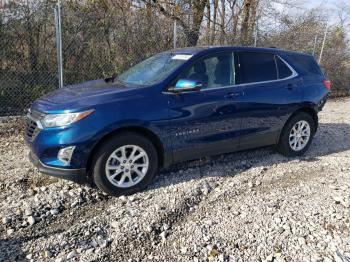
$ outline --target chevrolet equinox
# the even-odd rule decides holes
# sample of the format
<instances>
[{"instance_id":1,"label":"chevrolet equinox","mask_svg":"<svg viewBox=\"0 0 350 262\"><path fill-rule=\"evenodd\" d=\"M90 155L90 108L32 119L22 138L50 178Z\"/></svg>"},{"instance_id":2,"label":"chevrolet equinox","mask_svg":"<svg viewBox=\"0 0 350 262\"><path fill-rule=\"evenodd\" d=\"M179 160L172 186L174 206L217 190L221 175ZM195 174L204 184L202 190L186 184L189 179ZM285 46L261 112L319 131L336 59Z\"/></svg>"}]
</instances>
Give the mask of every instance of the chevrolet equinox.
<instances>
[{"instance_id":1,"label":"chevrolet equinox","mask_svg":"<svg viewBox=\"0 0 350 262\"><path fill-rule=\"evenodd\" d=\"M25 140L30 149L29 158L42 173L78 182L93 181L101 190L111 195L128 194L142 189L150 183L157 170L176 162L200 158L205 156L273 145L282 154L289 157L301 156L309 148L318 125L318 112L323 108L331 87L314 58L306 54L270 48L234 47L199 47L174 50L157 54L132 67L116 77L90 81L56 90L35 101L30 108L26 121Z\"/></svg>"}]
</instances>

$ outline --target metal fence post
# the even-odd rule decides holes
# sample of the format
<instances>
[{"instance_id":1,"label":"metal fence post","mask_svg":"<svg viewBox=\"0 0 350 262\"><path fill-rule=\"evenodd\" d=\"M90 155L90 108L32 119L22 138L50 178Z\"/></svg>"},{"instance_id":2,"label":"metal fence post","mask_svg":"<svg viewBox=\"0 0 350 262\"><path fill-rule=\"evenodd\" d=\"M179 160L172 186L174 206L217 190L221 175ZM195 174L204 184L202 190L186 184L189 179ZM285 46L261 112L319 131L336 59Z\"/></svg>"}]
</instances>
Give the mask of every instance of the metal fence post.
<instances>
[{"instance_id":1,"label":"metal fence post","mask_svg":"<svg viewBox=\"0 0 350 262\"><path fill-rule=\"evenodd\" d=\"M313 54L312 52L313 56L315 56L316 48L318 38L317 34L314 39Z\"/></svg>"},{"instance_id":2,"label":"metal fence post","mask_svg":"<svg viewBox=\"0 0 350 262\"><path fill-rule=\"evenodd\" d=\"M176 49L177 47L177 23L175 15L176 17L176 10L178 2L178 0L175 0L174 4L173 17L174 15L173 21L174 19L173 24L173 49Z\"/></svg>"},{"instance_id":3,"label":"metal fence post","mask_svg":"<svg viewBox=\"0 0 350 262\"><path fill-rule=\"evenodd\" d=\"M173 39L174 37L173 42L173 48L176 49L177 45L177 24L175 19L174 22L173 27L174 25L173 31L174 29L173 34Z\"/></svg>"},{"instance_id":4,"label":"metal fence post","mask_svg":"<svg viewBox=\"0 0 350 262\"><path fill-rule=\"evenodd\" d=\"M323 53L326 40L328 29L328 25L327 23L326 27L323 40L321 49L318 63L321 64L321 61Z\"/></svg>"},{"instance_id":5,"label":"metal fence post","mask_svg":"<svg viewBox=\"0 0 350 262\"><path fill-rule=\"evenodd\" d=\"M254 47L257 47L257 43L258 39L257 40L258 36L258 18L256 21L256 25L254 39Z\"/></svg>"},{"instance_id":6,"label":"metal fence post","mask_svg":"<svg viewBox=\"0 0 350 262\"><path fill-rule=\"evenodd\" d=\"M54 10L55 14L55 18L56 38L56 46L57 58L58 76L59 84L59 88L62 88L63 86L63 67L62 48L62 44L61 25L61 9L60 0L58 0L57 4Z\"/></svg>"}]
</instances>

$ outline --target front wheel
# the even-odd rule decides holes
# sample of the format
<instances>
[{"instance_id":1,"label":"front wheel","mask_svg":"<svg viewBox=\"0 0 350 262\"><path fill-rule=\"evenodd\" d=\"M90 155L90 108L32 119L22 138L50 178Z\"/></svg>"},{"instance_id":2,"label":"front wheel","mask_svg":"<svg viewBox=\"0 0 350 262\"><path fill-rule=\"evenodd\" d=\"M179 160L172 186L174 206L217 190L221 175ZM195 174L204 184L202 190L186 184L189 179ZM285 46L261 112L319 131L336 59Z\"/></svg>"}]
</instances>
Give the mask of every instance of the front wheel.
<instances>
[{"instance_id":1,"label":"front wheel","mask_svg":"<svg viewBox=\"0 0 350 262\"><path fill-rule=\"evenodd\" d=\"M289 157L300 156L306 152L310 146L316 129L316 124L313 119L308 113L300 112L289 120L283 129L280 138L279 142L277 146L277 150L282 154Z\"/></svg>"},{"instance_id":2,"label":"front wheel","mask_svg":"<svg viewBox=\"0 0 350 262\"><path fill-rule=\"evenodd\" d=\"M101 145L94 157L93 166L93 178L96 185L103 191L110 195L114 195L114 196L133 193L141 190L150 183L156 171L158 166L157 152L151 141L144 137L134 133L124 133L111 138Z\"/></svg>"}]
</instances>

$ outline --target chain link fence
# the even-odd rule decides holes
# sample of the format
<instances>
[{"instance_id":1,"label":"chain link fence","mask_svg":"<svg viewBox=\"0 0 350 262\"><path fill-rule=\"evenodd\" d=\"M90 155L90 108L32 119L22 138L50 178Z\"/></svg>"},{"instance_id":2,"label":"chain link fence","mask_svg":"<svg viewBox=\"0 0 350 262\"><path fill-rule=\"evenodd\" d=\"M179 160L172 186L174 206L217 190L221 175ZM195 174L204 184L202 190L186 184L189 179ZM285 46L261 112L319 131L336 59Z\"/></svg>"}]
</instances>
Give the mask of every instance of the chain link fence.
<instances>
[{"instance_id":1,"label":"chain link fence","mask_svg":"<svg viewBox=\"0 0 350 262\"><path fill-rule=\"evenodd\" d=\"M22 114L32 101L43 94L57 87L56 64L54 53L55 55L54 20L52 9L47 8L38 10L35 14L30 14L30 11L23 7L12 10L9 8L1 8L0 11L0 116Z\"/></svg>"},{"instance_id":2,"label":"chain link fence","mask_svg":"<svg viewBox=\"0 0 350 262\"><path fill-rule=\"evenodd\" d=\"M63 1L61 8L61 34L63 66L63 82L65 86L82 81L107 77L121 72L132 65L155 53L173 48L174 35L173 20L144 7L134 6L141 1L112 1L108 4L104 1L96 1L92 4L84 1ZM21 1L0 0L0 116L17 115L24 114L33 101L47 92L56 89L59 85L54 8L56 4L55 0ZM298 29L298 34L294 36L289 33L294 28L272 36L259 34L258 45L269 46L277 44L279 47L311 53L315 51L315 30L311 32L307 26L305 30ZM324 55L325 66L334 78L334 86L347 87L348 83L337 82L337 79L343 79L342 72L336 69L339 64L337 59L332 59L338 51L338 57L342 57L340 52L328 45ZM177 47L186 47L184 34L179 25L177 33ZM207 45L208 36L203 34L198 45ZM238 44L229 40L230 38L228 34L223 44ZM320 48L320 41L323 33L323 29L318 33L319 39L316 47ZM339 91L349 92L348 88ZM202 34L207 33L203 27ZM316 49L316 56L320 51ZM329 37L334 39L333 35Z\"/></svg>"},{"instance_id":3,"label":"chain link fence","mask_svg":"<svg viewBox=\"0 0 350 262\"><path fill-rule=\"evenodd\" d=\"M113 12L103 7L96 9L91 5L85 5L68 1L61 5L61 32L63 67L63 85L68 85L87 80L102 78L117 74L136 63L155 53L173 48L173 32L172 21L141 9L135 9L130 12L130 7L122 3L116 3L119 7L113 9ZM0 5L0 116L17 115L24 114L34 100L59 86L58 74L54 9L57 5L48 1L23 1L23 3Z\"/></svg>"}]
</instances>

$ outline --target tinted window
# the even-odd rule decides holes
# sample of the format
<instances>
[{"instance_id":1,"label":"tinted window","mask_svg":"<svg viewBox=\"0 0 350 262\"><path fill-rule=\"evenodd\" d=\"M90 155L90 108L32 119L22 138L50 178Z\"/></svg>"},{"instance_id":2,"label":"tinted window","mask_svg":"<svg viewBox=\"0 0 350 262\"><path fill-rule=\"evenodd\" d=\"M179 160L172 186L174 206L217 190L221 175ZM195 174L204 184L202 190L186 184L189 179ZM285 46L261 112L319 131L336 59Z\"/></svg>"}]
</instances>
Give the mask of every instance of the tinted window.
<instances>
[{"instance_id":1,"label":"tinted window","mask_svg":"<svg viewBox=\"0 0 350 262\"><path fill-rule=\"evenodd\" d=\"M293 73L290 69L286 64L286 63L281 60L277 55L276 57L276 61L278 72L278 78L281 79L286 78L292 75Z\"/></svg>"},{"instance_id":2,"label":"tinted window","mask_svg":"<svg viewBox=\"0 0 350 262\"><path fill-rule=\"evenodd\" d=\"M297 54L288 54L289 59L291 60L292 64L296 66L301 70L308 73L312 74L323 75L323 74L317 63L313 57L312 56Z\"/></svg>"},{"instance_id":3,"label":"tinted window","mask_svg":"<svg viewBox=\"0 0 350 262\"><path fill-rule=\"evenodd\" d=\"M189 68L182 73L179 77L179 79L186 79L195 80L201 82L203 86L203 89L207 88L211 88L229 86L234 85L234 79L232 71L233 57L232 53L222 53L212 56L206 57L197 61Z\"/></svg>"},{"instance_id":4,"label":"tinted window","mask_svg":"<svg viewBox=\"0 0 350 262\"><path fill-rule=\"evenodd\" d=\"M239 58L239 78L241 84L248 83L265 81L276 80L277 78L277 70L274 56L273 54L252 52L239 52L237 54Z\"/></svg>"}]
</instances>

